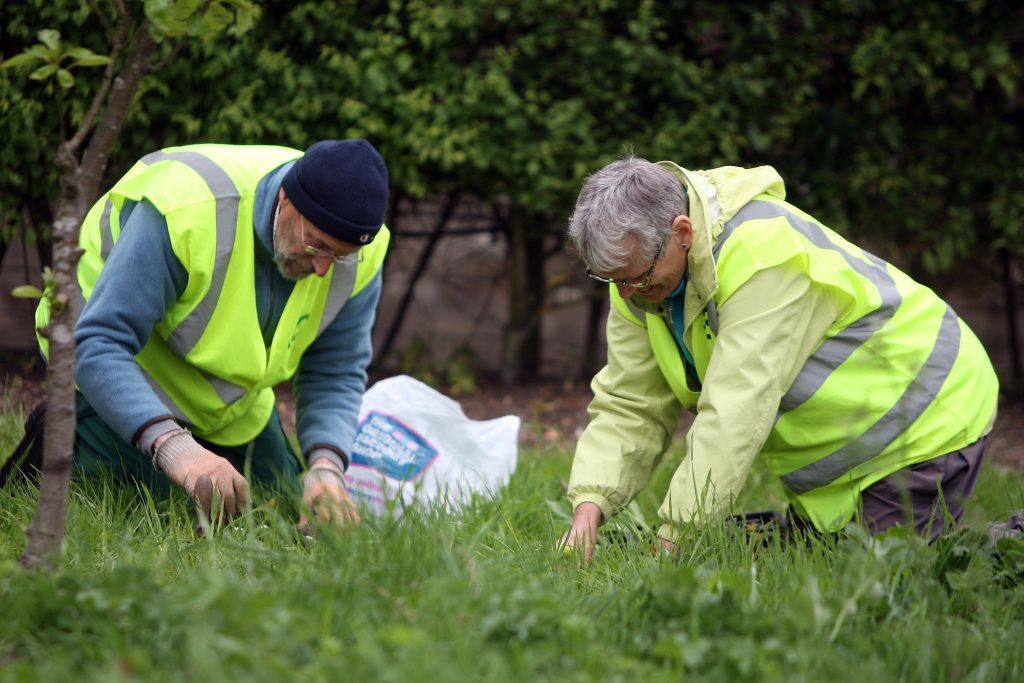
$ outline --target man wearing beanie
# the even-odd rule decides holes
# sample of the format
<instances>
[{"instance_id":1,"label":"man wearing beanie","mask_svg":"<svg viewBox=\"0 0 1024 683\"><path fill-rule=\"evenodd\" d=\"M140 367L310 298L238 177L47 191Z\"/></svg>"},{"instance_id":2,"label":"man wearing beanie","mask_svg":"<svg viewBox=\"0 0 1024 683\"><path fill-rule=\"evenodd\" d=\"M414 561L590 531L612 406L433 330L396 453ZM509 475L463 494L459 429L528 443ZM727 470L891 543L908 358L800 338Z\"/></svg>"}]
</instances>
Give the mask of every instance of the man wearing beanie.
<instances>
[{"instance_id":1,"label":"man wearing beanie","mask_svg":"<svg viewBox=\"0 0 1024 683\"><path fill-rule=\"evenodd\" d=\"M388 193L388 171L378 152L364 139L317 142L306 151L266 146L196 145L164 149L144 157L94 205L83 224L78 278L85 301L76 327L78 396L75 470L84 475L112 474L117 481L141 485L165 495L173 484L184 489L208 517L227 519L247 509L252 481L284 490L299 490L301 464L283 432L272 387L293 378L297 404L297 436L308 470L301 477L304 526L312 515L342 525L360 520L344 488L344 476L372 353L370 334L381 289L381 270L390 234L383 223ZM36 317L42 323L49 317L45 298Z\"/></svg>"}]
</instances>

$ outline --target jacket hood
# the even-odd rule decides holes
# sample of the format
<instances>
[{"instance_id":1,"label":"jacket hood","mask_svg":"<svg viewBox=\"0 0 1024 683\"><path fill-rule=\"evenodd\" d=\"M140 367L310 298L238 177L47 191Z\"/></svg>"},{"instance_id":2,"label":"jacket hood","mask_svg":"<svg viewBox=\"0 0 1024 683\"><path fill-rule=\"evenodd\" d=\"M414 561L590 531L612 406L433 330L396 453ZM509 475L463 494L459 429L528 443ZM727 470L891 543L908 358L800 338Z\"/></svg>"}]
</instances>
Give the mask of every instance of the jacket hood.
<instances>
[{"instance_id":1,"label":"jacket hood","mask_svg":"<svg viewBox=\"0 0 1024 683\"><path fill-rule=\"evenodd\" d=\"M718 203L721 214L720 219L722 224L728 222L740 209L759 195L766 194L784 200L786 193L783 180L777 171L772 166L762 166L749 169L733 166L719 168L696 172L699 176L705 178L715 189Z\"/></svg>"}]
</instances>

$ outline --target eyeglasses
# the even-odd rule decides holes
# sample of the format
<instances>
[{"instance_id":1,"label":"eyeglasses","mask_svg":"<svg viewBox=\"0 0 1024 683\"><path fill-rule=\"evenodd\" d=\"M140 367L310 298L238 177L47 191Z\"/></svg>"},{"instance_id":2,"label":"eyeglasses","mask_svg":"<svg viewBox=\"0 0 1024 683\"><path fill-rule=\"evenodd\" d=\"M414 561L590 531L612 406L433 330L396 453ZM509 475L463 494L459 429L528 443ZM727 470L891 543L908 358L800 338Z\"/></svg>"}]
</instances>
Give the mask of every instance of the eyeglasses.
<instances>
[{"instance_id":1,"label":"eyeglasses","mask_svg":"<svg viewBox=\"0 0 1024 683\"><path fill-rule=\"evenodd\" d=\"M650 288L653 274L659 258L667 241L661 244L656 252L649 268L644 275L637 279L628 280L608 278L595 274L587 267L586 274L591 278L604 283L609 283L618 286L630 287L641 291Z\"/></svg>"},{"instance_id":2,"label":"eyeglasses","mask_svg":"<svg viewBox=\"0 0 1024 683\"><path fill-rule=\"evenodd\" d=\"M305 239L304 222L304 217L300 214L300 237L303 250L306 254L314 256L331 258L334 263L340 264L361 263L363 259L361 248L357 248L353 251L342 254L340 254L307 244Z\"/></svg>"}]
</instances>

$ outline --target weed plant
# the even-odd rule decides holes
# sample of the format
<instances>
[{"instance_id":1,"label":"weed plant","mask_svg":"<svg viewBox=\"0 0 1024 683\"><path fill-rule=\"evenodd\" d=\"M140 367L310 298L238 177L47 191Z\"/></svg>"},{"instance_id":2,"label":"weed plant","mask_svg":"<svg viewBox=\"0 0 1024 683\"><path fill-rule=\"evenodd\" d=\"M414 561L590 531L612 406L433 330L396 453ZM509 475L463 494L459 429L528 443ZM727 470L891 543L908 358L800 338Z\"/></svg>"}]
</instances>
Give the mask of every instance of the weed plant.
<instances>
[{"instance_id":1,"label":"weed plant","mask_svg":"<svg viewBox=\"0 0 1024 683\"><path fill-rule=\"evenodd\" d=\"M571 456L566 453L525 453L510 484L496 499L477 499L459 515L409 509L400 519L366 519L362 526L340 533L321 528L314 540L297 534L292 503L263 494L252 512L218 533L197 538L183 497L159 501L110 484L76 481L72 487L65 554L57 572L25 571L17 563L35 504L35 488L20 481L0 493L0 681L371 681L375 682L462 681L995 681L1024 681L1024 542L1008 540L995 547L984 532L984 520L1020 506L1021 476L988 468L969 511L974 522L932 545L901 530L874 539L853 525L843 539L783 544L777 537L750 537L724 523L691 530L678 561L649 552L659 493L646 493L605 531L592 563L586 567L553 546L571 516L563 491ZM781 508L781 500L764 471L757 470L741 509ZM0 447L5 454L18 436L17 415L0 421ZM668 480L671 461L655 473L654 488Z\"/></svg>"}]
</instances>

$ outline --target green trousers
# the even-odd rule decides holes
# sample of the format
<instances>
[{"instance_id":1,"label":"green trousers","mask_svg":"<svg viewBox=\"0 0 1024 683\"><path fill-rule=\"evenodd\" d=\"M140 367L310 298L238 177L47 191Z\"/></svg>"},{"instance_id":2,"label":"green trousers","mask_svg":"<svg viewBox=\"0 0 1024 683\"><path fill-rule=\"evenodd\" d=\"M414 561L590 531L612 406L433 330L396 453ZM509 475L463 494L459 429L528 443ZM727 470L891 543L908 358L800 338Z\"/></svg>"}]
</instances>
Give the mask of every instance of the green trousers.
<instances>
[{"instance_id":1,"label":"green trousers","mask_svg":"<svg viewBox=\"0 0 1024 683\"><path fill-rule=\"evenodd\" d=\"M108 476L119 482L131 485L138 484L146 486L157 499L168 496L173 484L164 473L154 467L149 456L127 443L102 420L80 392L76 392L77 427L75 444L74 467L76 474L88 476ZM202 446L226 459L253 484L269 487L280 493L294 493L300 490L298 478L300 462L282 428L276 407L267 425L257 437L249 443L231 447L214 444L196 438Z\"/></svg>"}]
</instances>

